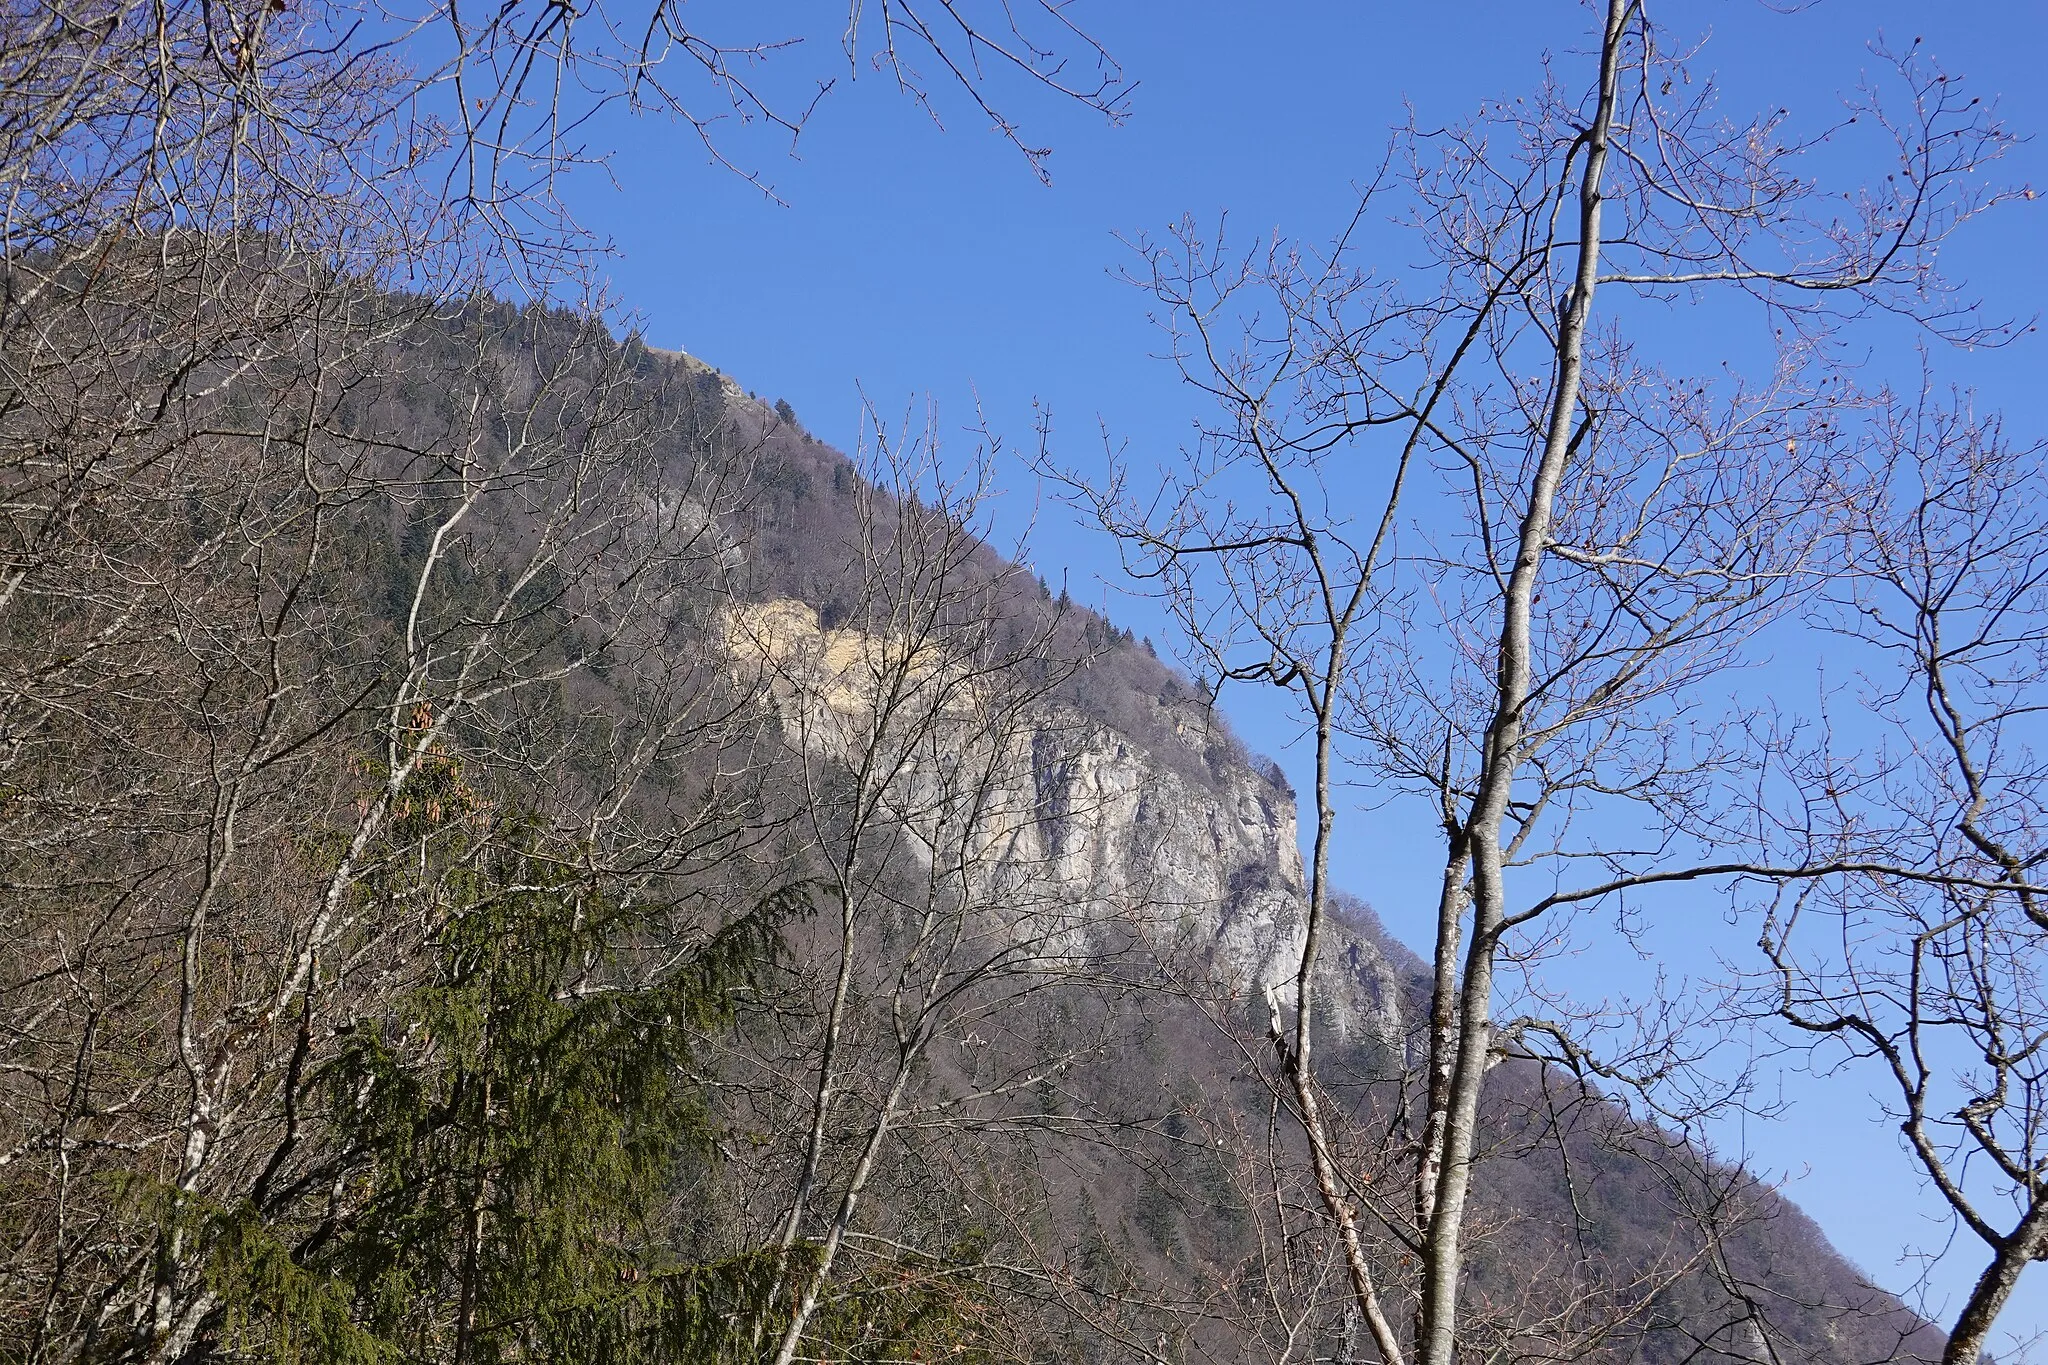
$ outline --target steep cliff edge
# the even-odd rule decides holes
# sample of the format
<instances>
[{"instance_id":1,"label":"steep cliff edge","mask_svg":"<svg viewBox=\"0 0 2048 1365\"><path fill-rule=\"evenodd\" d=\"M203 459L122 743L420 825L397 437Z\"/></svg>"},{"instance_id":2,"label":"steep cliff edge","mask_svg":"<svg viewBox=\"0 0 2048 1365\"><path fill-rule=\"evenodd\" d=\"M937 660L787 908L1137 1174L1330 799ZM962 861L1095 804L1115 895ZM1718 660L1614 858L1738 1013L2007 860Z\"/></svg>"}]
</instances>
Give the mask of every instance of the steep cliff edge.
<instances>
[{"instance_id":1,"label":"steep cliff edge","mask_svg":"<svg viewBox=\"0 0 2048 1365\"><path fill-rule=\"evenodd\" d=\"M1005 846L989 869L1027 865L1050 877L1082 926L1112 920L1143 925L1159 946L1193 947L1219 986L1250 1004L1279 1009L1291 1001L1306 934L1306 890L1294 795L1276 768L1247 756L1215 712L1195 700L1155 699L1154 743L1172 747L1166 756L1073 705L1050 708L1012 741L1020 751L992 800L1017 815L1006 827ZM831 757L843 757L849 731L863 725L873 706L863 675L878 646L855 629L825 627L816 609L800 600L781 598L734 608L723 623L726 646L747 669L764 670L786 716L807 709L791 728L801 742ZM1396 1048L1406 1032L1405 981L1421 969L1411 955L1366 925L1338 919L1331 926L1320 957L1331 1030L1340 1045L1362 1037ZM955 743L973 743L965 716Z\"/></svg>"}]
</instances>

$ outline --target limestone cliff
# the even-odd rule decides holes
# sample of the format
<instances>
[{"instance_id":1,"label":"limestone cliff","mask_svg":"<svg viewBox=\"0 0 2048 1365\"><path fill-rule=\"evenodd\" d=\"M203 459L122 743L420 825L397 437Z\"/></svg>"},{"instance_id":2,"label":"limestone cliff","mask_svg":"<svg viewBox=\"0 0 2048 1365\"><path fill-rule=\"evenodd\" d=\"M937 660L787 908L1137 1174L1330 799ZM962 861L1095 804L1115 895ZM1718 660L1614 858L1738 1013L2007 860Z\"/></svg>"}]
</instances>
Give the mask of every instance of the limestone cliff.
<instances>
[{"instance_id":1,"label":"limestone cliff","mask_svg":"<svg viewBox=\"0 0 2048 1365\"><path fill-rule=\"evenodd\" d=\"M1135 924L1160 944L1193 951L1228 992L1260 1011L1290 1003L1305 936L1306 889L1294 796L1277 774L1258 771L1198 701L1161 702L1164 724L1154 729L1184 754L1155 754L1133 737L1070 708L1049 709L1005 730L987 839L992 867L1032 869L1034 886L1051 884L1081 925ZM726 617L726 647L755 678L801 744L822 758L841 759L872 735L875 680L897 646L854 630L826 628L809 604L783 599L736 608ZM1402 980L1420 965L1369 927L1333 915L1319 963L1329 1010L1318 1022L1338 1042L1367 1036L1396 1047L1402 1035ZM960 749L993 742L968 688L953 699L948 741ZM931 809L927 759L906 762L904 810ZM936 672L943 664L913 661L913 673Z\"/></svg>"}]
</instances>

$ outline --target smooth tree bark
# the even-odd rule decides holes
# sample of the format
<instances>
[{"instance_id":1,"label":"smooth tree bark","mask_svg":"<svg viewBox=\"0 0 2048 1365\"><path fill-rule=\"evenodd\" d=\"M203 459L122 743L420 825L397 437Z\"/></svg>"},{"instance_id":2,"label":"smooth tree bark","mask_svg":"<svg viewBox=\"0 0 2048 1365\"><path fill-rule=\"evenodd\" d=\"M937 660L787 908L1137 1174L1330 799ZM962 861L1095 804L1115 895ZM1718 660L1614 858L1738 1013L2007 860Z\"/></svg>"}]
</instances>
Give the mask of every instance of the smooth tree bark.
<instances>
[{"instance_id":1,"label":"smooth tree bark","mask_svg":"<svg viewBox=\"0 0 2048 1365\"><path fill-rule=\"evenodd\" d=\"M2009 139L1981 107L1913 50L1896 59L1902 110L1873 99L1858 114L1890 136L1908 171L1883 182L1861 221L1846 224L1793 158L1848 126L1800 144L1781 110L1731 125L1697 84L1699 53L1679 52L1643 2L1599 6L1579 95L1553 77L1535 97L1492 105L1471 125L1399 142L1335 243L1231 251L1183 226L1166 246L1139 243L1146 287L1186 380L1220 409L1179 463L1144 473L1114 459L1105 479L1042 462L1112 534L1182 627L1192 667L1208 678L1282 688L1297 702L1315 769L1306 930L1274 1033L1277 1091L1293 1115L1353 1304L1381 1359L1442 1365L1515 1336L1513 1320L1467 1316L1461 1294L1490 1071L1512 1058L1635 1095L1640 1112L1682 1132L1745 1101L1745 1082L1696 1065L1732 1019L1705 995L1619 1009L1578 1007L1543 988L1538 969L1589 909L1613 908L1624 932L1651 887L1756 874L1811 880L1884 861L1864 854L1791 859L1727 837L1746 774L1774 759L1743 744L1748 715L1703 715L1696 699L1762 629L1838 573L1859 497L1844 429L1861 409L1830 344L1867 311L1883 309L1958 340L1995 338L1932 270L1941 239L2003 196L1980 177ZM1388 1122L1409 1153L1405 1196L1353 1176L1312 1046L1340 788L1347 780L1420 801L1446 839L1418 1064ZM1752 301L1780 338L1750 376L1673 373L1655 361L1659 331L1636 301L1682 302L1709 288ZM1612 1291L1599 1324L1521 1308L1528 1330L1583 1330L1586 1351L1629 1332L1664 1285L1721 1266L1727 1206L1706 1202L1663 1271ZM1387 208L1415 222L1426 264L1383 276L1362 266L1358 240ZM1770 1337L1765 1296L1726 1274L1746 1330Z\"/></svg>"}]
</instances>

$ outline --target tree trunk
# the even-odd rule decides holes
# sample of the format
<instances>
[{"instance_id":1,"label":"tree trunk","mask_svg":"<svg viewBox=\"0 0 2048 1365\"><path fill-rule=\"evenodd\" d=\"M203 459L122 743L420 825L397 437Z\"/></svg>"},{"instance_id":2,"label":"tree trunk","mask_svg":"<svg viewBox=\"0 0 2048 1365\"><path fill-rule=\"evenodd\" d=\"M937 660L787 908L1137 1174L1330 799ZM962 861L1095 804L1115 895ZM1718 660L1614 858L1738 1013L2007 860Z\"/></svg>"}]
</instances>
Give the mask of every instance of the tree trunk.
<instances>
[{"instance_id":1,"label":"tree trunk","mask_svg":"<svg viewBox=\"0 0 2048 1365\"><path fill-rule=\"evenodd\" d=\"M1530 690L1532 601L1548 545L1557 493L1570 452L1583 368L1583 352L1601 257L1601 185L1618 91L1624 30L1635 0L1609 0L1601 48L1600 80L1592 122L1580 137L1586 159L1579 195L1579 239L1574 282L1561 307L1555 387L1541 457L1532 481L1504 603L1496 707L1488 728L1478 790L1468 831L1472 853L1473 920L1458 1008L1458 1031L1449 1100L1442 1118L1443 1148L1432 1218L1427 1228L1418 1356L1422 1365L1454 1365L1464 1222L1478 1122L1479 1101L1491 1050L1490 1010L1494 961L1507 913L1503 871L1503 828L1513 783L1522 758L1523 712Z\"/></svg>"}]
</instances>

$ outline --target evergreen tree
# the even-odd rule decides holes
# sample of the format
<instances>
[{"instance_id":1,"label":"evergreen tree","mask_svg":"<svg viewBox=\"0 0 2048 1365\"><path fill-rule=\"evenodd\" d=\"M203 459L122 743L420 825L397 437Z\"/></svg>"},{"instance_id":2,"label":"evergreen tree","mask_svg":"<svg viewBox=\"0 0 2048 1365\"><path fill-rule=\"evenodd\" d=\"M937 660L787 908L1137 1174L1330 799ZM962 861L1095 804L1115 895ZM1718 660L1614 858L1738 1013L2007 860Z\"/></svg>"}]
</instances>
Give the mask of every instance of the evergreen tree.
<instances>
[{"instance_id":1,"label":"evergreen tree","mask_svg":"<svg viewBox=\"0 0 2048 1365\"><path fill-rule=\"evenodd\" d=\"M374 886L368 922L389 924L427 904L426 968L392 1011L351 1030L307 1089L330 1106L333 1156L300 1185L297 1206L206 1211L202 1231L223 1320L198 1353L308 1362L676 1361L720 1359L773 1267L765 1256L696 1265L674 1253L661 1220L686 1170L708 1171L711 1123L692 1061L693 1039L729 1021L732 991L774 953L777 922L795 897L784 894L733 918L688 953L657 942L658 907L615 898L539 827L465 806L454 764L408 822L421 854ZM490 829L479 837L460 832L479 819Z\"/></svg>"}]
</instances>

